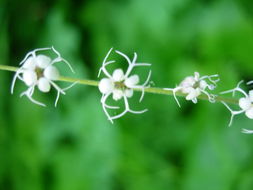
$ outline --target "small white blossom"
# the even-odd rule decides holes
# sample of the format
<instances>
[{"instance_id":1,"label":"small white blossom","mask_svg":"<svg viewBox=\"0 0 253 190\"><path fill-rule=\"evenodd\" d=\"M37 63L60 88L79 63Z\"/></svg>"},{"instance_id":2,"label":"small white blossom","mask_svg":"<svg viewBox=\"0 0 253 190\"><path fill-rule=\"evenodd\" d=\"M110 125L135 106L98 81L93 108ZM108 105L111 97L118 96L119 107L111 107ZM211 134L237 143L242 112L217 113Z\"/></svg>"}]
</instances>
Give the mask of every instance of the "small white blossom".
<instances>
[{"instance_id":1,"label":"small white blossom","mask_svg":"<svg viewBox=\"0 0 253 190\"><path fill-rule=\"evenodd\" d=\"M208 98L211 103L215 102L215 95L211 94L210 95L208 91L207 93L207 89L212 90L213 90L216 88L216 84L219 80L217 73L216 75L204 76L200 77L199 73L195 71L194 76L189 76L184 79L179 85L174 88L164 88L165 90L169 90L173 92L173 95L179 107L180 107L180 104L176 96L176 92L178 92L178 91L184 94L186 94L186 100L190 100L194 103L197 103L197 97L203 93L203 94L207 95Z\"/></svg>"},{"instance_id":2,"label":"small white blossom","mask_svg":"<svg viewBox=\"0 0 253 190\"><path fill-rule=\"evenodd\" d=\"M234 116L243 113L245 113L246 117L250 118L248 119L253 119L253 90L250 90L249 93L246 93L240 86L243 82L244 81L241 81L237 84L236 88L219 93L221 94L232 93L233 97L235 94L235 92L239 92L245 97L242 97L239 99L238 106L242 109L237 111L232 110L223 100L222 102L225 106L231 113L231 118L229 124L229 126L231 126L233 121ZM253 130L242 129L242 132L248 134L253 133ZM248 85L253 83L253 81L251 81L247 83Z\"/></svg>"},{"instance_id":3,"label":"small white blossom","mask_svg":"<svg viewBox=\"0 0 253 190\"><path fill-rule=\"evenodd\" d=\"M45 93L50 91L52 85L57 91L57 96L55 102L56 107L60 94L65 94L65 91L73 86L76 83L74 83L66 88L62 89L53 81L59 80L60 74L58 70L53 64L60 62L67 64L71 71L74 72L70 64L66 60L61 57L60 53L52 47L50 48L41 48L28 52L24 59L20 63L21 67L17 70L14 76L11 87L11 93L13 94L16 79L19 79L25 83L28 87L28 89L22 93L21 93L20 97L25 95L34 103L42 106L46 105L32 98L36 85L39 90L40 91ZM44 51L46 50L51 50L55 53L57 57L53 59L45 55L41 54L35 55L39 51Z\"/></svg>"},{"instance_id":4,"label":"small white blossom","mask_svg":"<svg viewBox=\"0 0 253 190\"><path fill-rule=\"evenodd\" d=\"M101 101L103 109L105 113L109 120L113 123L113 120L121 117L128 112L136 114L140 114L148 111L146 109L139 111L135 111L129 108L128 98L132 98L135 89L141 89L142 93L139 101L141 102L144 96L145 88L149 88L148 84L151 76L151 72L150 70L146 81L141 85L139 84L140 80L138 75L134 74L135 75L130 75L134 67L141 66L149 66L152 64L144 63L136 63L137 55L138 54L134 53L134 57L132 61L124 54L122 52L116 51L115 52L123 57L127 60L128 64L128 68L125 73L122 69L118 68L113 71L112 75L107 71L106 66L116 61L107 61L108 57L112 51L112 47L107 54L105 58L99 71L98 78L102 71L106 76L106 78L101 79L98 87L102 95ZM113 99L113 100L117 101L123 99L125 108L123 112L117 115L112 116L108 113L107 109L119 109L119 106L113 106L107 105L106 100L111 94Z\"/></svg>"}]
</instances>

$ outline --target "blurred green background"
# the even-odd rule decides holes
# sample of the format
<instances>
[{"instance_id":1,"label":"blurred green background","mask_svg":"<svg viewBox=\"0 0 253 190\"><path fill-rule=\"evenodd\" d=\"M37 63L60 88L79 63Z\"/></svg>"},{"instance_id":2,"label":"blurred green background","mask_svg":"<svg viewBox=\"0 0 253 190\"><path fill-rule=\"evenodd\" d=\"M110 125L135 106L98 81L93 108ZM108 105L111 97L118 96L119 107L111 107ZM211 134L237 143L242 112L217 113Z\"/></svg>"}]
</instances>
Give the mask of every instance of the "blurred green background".
<instances>
[{"instance_id":1,"label":"blurred green background","mask_svg":"<svg viewBox=\"0 0 253 190\"><path fill-rule=\"evenodd\" d=\"M211 104L206 101L201 101L196 105L179 98L183 108L179 109L173 98L168 96L147 94L142 104L136 103L140 94L136 93L130 105L136 109L148 108L150 112L140 115L127 114L112 125L107 119L99 102L101 95L96 87L77 85L67 92L66 96L61 96L57 109L53 106L56 93L53 91L48 94L35 93L34 97L46 103L48 108L43 108L29 102L27 98L19 98L19 93L27 88L20 81L17 83L14 95L10 96L10 84L14 73L0 70L0 190L123 190L152 190L156 189L189 190L253 190L253 136L242 134L241 128L253 129L253 123L243 115L236 116L232 127L228 128L230 114L222 104ZM115 0L60 0L56 1L46 0L0 0L0 64L17 66L28 51L41 47L54 46L72 65L76 71L75 77L97 80L97 72L106 53L112 46L132 57L134 50L139 54L138 61L152 63L152 81L159 87L174 87L186 76L198 71L202 74L220 74L221 80L217 92L234 87L239 80L253 80L253 4L252 0ZM68 85L61 82L61 86Z\"/></svg>"}]
</instances>

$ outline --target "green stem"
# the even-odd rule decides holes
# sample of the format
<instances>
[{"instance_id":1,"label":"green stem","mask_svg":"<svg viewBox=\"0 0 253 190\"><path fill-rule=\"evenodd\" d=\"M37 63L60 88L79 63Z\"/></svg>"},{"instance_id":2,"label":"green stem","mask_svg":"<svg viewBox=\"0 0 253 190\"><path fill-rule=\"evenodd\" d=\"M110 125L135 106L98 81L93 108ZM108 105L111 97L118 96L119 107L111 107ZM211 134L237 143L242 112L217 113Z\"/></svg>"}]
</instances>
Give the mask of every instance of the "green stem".
<instances>
[{"instance_id":1,"label":"green stem","mask_svg":"<svg viewBox=\"0 0 253 190\"><path fill-rule=\"evenodd\" d=\"M9 66L4 65L0 65L0 70L3 70L15 72L19 69L17 67Z\"/></svg>"},{"instance_id":2,"label":"green stem","mask_svg":"<svg viewBox=\"0 0 253 190\"><path fill-rule=\"evenodd\" d=\"M82 79L73 78L61 76L58 81L69 82L73 83L74 82L85 85L94 86L98 86L98 81ZM149 93L167 95L173 95L173 93L172 91L164 90L163 88L159 88L151 87L145 89L145 92ZM231 104L238 104L238 99L234 98L229 98L218 96L216 98L216 102L223 102L221 101ZM0 70L2 70L15 72L19 69L17 67L2 65L0 65ZM205 95L200 95L197 99L208 100L208 97ZM180 92L177 92L177 96L185 97L186 95ZM140 91L143 89L135 89L135 91Z\"/></svg>"}]
</instances>

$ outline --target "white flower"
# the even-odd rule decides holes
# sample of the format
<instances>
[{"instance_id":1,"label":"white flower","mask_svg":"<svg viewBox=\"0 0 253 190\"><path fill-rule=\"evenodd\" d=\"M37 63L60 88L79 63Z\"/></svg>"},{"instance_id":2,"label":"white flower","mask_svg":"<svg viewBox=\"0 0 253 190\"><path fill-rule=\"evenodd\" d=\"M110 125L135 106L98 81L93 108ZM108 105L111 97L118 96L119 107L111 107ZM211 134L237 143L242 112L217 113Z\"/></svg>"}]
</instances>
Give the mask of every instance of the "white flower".
<instances>
[{"instance_id":1,"label":"white flower","mask_svg":"<svg viewBox=\"0 0 253 190\"><path fill-rule=\"evenodd\" d=\"M249 93L246 93L242 88L241 90L240 86L243 82L244 81L240 81L237 85L236 88L222 92L219 94L233 93L233 97L235 94L235 92L240 92L245 97L240 98L238 104L238 106L242 109L237 111L232 110L223 100L222 102L225 106L231 113L231 118L229 124L229 126L231 126L233 121L234 116L243 113L245 113L246 117L250 118L248 119L253 119L253 90L250 90ZM245 133L253 133L253 130L242 129L242 132ZM253 83L253 81L251 81L247 83L248 85Z\"/></svg>"},{"instance_id":2,"label":"white flower","mask_svg":"<svg viewBox=\"0 0 253 190\"><path fill-rule=\"evenodd\" d=\"M42 106L46 105L32 98L36 85L39 90L40 91L45 93L50 91L52 85L57 91L57 96L55 102L56 107L60 94L65 94L65 90L71 88L75 83L66 88L62 89L53 81L59 80L60 74L58 70L53 64L60 62L67 64L71 71L74 72L71 66L66 60L61 57L60 53L52 47L50 48L41 48L28 52L24 59L20 63L21 67L17 70L12 81L11 92L13 94L15 83L17 78L24 82L28 87L28 89L22 93L21 92L21 97L25 95L34 103ZM47 50L52 50L58 56L53 59L47 56L42 54L36 55L37 51L44 51Z\"/></svg>"},{"instance_id":3,"label":"white flower","mask_svg":"<svg viewBox=\"0 0 253 190\"><path fill-rule=\"evenodd\" d=\"M184 79L179 85L174 88L165 88L163 89L173 91L173 95L179 107L180 107L180 104L176 96L176 92L180 91L181 93L186 94L186 100L190 100L194 103L197 103L197 97L203 93L207 96L210 102L215 102L215 95L207 93L207 89L212 90L213 90L216 88L216 84L219 80L218 75L202 76L201 78L198 72L196 72L195 71L194 76L189 76ZM215 80L212 78L216 78Z\"/></svg>"},{"instance_id":4,"label":"white flower","mask_svg":"<svg viewBox=\"0 0 253 190\"><path fill-rule=\"evenodd\" d=\"M114 51L123 57L127 60L128 64L128 68L126 72L119 68L113 71L112 75L107 71L106 66L116 61L106 61L112 50L111 48L107 54L102 64L102 67L100 68L98 76L103 72L106 76L106 78L101 79L98 87L102 95L101 101L103 109L105 113L109 120L113 123L113 120L121 117L128 112L139 114L143 113L147 111L147 109L139 111L135 111L129 108L128 98L133 97L134 89L138 89L142 91L142 93L139 101L141 102L144 96L145 88L149 87L148 85L151 74L150 70L146 81L141 85L139 84L140 80L138 75L134 74L135 75L130 75L134 67L139 66L149 66L152 64L144 63L136 63L137 55L138 54L134 53L134 57L132 61L124 54L118 51ZM111 94L113 99L113 100L117 101L123 99L125 108L123 112L119 114L114 116L110 116L107 109L119 109L119 106L110 106L106 104L106 100Z\"/></svg>"}]
</instances>

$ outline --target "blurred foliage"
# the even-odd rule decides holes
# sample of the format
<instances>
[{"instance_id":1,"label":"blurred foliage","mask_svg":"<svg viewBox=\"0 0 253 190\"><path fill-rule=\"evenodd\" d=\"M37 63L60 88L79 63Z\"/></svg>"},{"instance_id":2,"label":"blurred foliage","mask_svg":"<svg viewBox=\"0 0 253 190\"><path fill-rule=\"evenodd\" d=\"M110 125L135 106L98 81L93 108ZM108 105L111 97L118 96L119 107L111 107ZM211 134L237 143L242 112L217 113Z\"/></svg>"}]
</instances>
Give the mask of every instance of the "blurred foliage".
<instances>
[{"instance_id":1,"label":"blurred foliage","mask_svg":"<svg viewBox=\"0 0 253 190\"><path fill-rule=\"evenodd\" d=\"M61 97L57 108L52 107L56 92L34 95L47 103L48 108L42 108L29 102L26 98L19 99L18 95L25 87L19 82L12 97L9 92L13 73L0 71L0 183L0 189L7 190L88 190L125 189L138 190L171 189L194 190L202 189L209 190L253 190L253 168L251 164L253 159L252 136L239 133L242 127L252 128L253 123L243 115L236 117L231 128L227 128L230 114L221 104L210 104L204 100L195 105L180 98L183 108L178 108L172 97L146 94L143 104L131 103L132 106L138 108L147 107L150 111L141 115L128 114L111 125L103 112L99 101L101 96L96 88L78 85ZM102 60L109 49L113 47L131 56L135 50L139 56L138 60L152 63L153 81L157 87L173 87L184 77L198 71L203 74L220 74L221 79L219 91L233 88L239 80L253 80L253 5L252 0L130 0L94 0L80 1L60 0L56 1L44 0L0 0L0 64L17 66L26 53L35 48L53 46L70 62L77 72L76 77L95 79ZM133 103L138 101L137 92Z\"/></svg>"}]
</instances>

